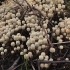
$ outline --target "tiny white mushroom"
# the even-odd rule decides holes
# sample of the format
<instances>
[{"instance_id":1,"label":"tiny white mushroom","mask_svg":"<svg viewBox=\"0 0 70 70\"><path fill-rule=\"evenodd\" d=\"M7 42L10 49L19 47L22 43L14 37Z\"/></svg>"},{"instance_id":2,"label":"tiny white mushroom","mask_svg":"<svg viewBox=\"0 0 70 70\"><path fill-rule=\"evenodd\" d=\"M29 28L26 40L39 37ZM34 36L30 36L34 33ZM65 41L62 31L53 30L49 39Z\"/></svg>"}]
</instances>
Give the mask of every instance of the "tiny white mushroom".
<instances>
[{"instance_id":1,"label":"tiny white mushroom","mask_svg":"<svg viewBox=\"0 0 70 70\"><path fill-rule=\"evenodd\" d=\"M14 47L15 46L15 42L11 42L11 46Z\"/></svg>"},{"instance_id":2,"label":"tiny white mushroom","mask_svg":"<svg viewBox=\"0 0 70 70\"><path fill-rule=\"evenodd\" d=\"M67 61L70 59L68 58L64 59Z\"/></svg>"},{"instance_id":3,"label":"tiny white mushroom","mask_svg":"<svg viewBox=\"0 0 70 70\"><path fill-rule=\"evenodd\" d=\"M45 68L49 68L49 64L45 63Z\"/></svg>"},{"instance_id":4,"label":"tiny white mushroom","mask_svg":"<svg viewBox=\"0 0 70 70\"><path fill-rule=\"evenodd\" d=\"M20 55L23 55L25 53L21 52L20 51Z\"/></svg>"},{"instance_id":5,"label":"tiny white mushroom","mask_svg":"<svg viewBox=\"0 0 70 70\"><path fill-rule=\"evenodd\" d=\"M39 57L39 60L43 60L44 58L41 54Z\"/></svg>"},{"instance_id":6,"label":"tiny white mushroom","mask_svg":"<svg viewBox=\"0 0 70 70\"><path fill-rule=\"evenodd\" d=\"M49 61L53 61L53 58L50 58Z\"/></svg>"},{"instance_id":7,"label":"tiny white mushroom","mask_svg":"<svg viewBox=\"0 0 70 70\"><path fill-rule=\"evenodd\" d=\"M5 54L7 51L7 49L4 49Z\"/></svg>"},{"instance_id":8,"label":"tiny white mushroom","mask_svg":"<svg viewBox=\"0 0 70 70\"><path fill-rule=\"evenodd\" d=\"M14 47L14 51L18 50L16 49L18 48Z\"/></svg>"},{"instance_id":9,"label":"tiny white mushroom","mask_svg":"<svg viewBox=\"0 0 70 70\"><path fill-rule=\"evenodd\" d=\"M20 45L20 41L16 41L16 44L17 46Z\"/></svg>"},{"instance_id":10,"label":"tiny white mushroom","mask_svg":"<svg viewBox=\"0 0 70 70\"><path fill-rule=\"evenodd\" d=\"M35 50L35 44L31 44L31 49L34 50Z\"/></svg>"},{"instance_id":11,"label":"tiny white mushroom","mask_svg":"<svg viewBox=\"0 0 70 70\"><path fill-rule=\"evenodd\" d=\"M19 46L22 48L24 48L24 45L22 44Z\"/></svg>"},{"instance_id":12,"label":"tiny white mushroom","mask_svg":"<svg viewBox=\"0 0 70 70\"><path fill-rule=\"evenodd\" d=\"M20 50L20 46L17 46L17 50Z\"/></svg>"},{"instance_id":13,"label":"tiny white mushroom","mask_svg":"<svg viewBox=\"0 0 70 70\"><path fill-rule=\"evenodd\" d=\"M42 52L41 54L44 58L46 54L45 53L45 52Z\"/></svg>"},{"instance_id":14,"label":"tiny white mushroom","mask_svg":"<svg viewBox=\"0 0 70 70\"><path fill-rule=\"evenodd\" d=\"M14 54L14 51L12 49L11 54Z\"/></svg>"},{"instance_id":15,"label":"tiny white mushroom","mask_svg":"<svg viewBox=\"0 0 70 70\"><path fill-rule=\"evenodd\" d=\"M28 52L28 55L31 59L33 56L32 52Z\"/></svg>"},{"instance_id":16,"label":"tiny white mushroom","mask_svg":"<svg viewBox=\"0 0 70 70\"><path fill-rule=\"evenodd\" d=\"M29 59L29 58L28 54L25 54L24 57L24 59Z\"/></svg>"},{"instance_id":17,"label":"tiny white mushroom","mask_svg":"<svg viewBox=\"0 0 70 70\"><path fill-rule=\"evenodd\" d=\"M59 47L59 49L63 50L61 49L65 48L61 45Z\"/></svg>"},{"instance_id":18,"label":"tiny white mushroom","mask_svg":"<svg viewBox=\"0 0 70 70\"><path fill-rule=\"evenodd\" d=\"M4 55L4 52L1 52L1 55Z\"/></svg>"},{"instance_id":19,"label":"tiny white mushroom","mask_svg":"<svg viewBox=\"0 0 70 70\"><path fill-rule=\"evenodd\" d=\"M24 49L24 53L28 52L27 51L27 49Z\"/></svg>"},{"instance_id":20,"label":"tiny white mushroom","mask_svg":"<svg viewBox=\"0 0 70 70\"><path fill-rule=\"evenodd\" d=\"M44 63L41 63L40 66L42 68L46 67L45 66Z\"/></svg>"},{"instance_id":21,"label":"tiny white mushroom","mask_svg":"<svg viewBox=\"0 0 70 70\"><path fill-rule=\"evenodd\" d=\"M51 53L54 53L55 52L55 48L51 47L50 50Z\"/></svg>"}]
</instances>

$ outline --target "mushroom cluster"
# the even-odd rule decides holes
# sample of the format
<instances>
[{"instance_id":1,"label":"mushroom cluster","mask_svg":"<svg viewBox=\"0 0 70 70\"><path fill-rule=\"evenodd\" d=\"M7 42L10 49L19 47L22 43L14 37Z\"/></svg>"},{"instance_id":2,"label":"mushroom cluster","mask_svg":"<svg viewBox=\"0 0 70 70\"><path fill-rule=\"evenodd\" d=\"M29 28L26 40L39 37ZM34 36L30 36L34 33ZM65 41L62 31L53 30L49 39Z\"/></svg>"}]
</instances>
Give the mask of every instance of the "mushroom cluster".
<instances>
[{"instance_id":1,"label":"mushroom cluster","mask_svg":"<svg viewBox=\"0 0 70 70\"><path fill-rule=\"evenodd\" d=\"M69 42L70 38L70 21L69 23L70 19L70 18L64 17L66 18L62 19L61 20L58 24L53 27L52 28L52 36L57 38L55 39L59 42L67 41L68 40ZM65 37L65 41L64 39Z\"/></svg>"},{"instance_id":2,"label":"mushroom cluster","mask_svg":"<svg viewBox=\"0 0 70 70\"><path fill-rule=\"evenodd\" d=\"M46 50L50 47L49 51L51 55L52 54L56 52L56 49L53 45L52 47L52 42L50 40L50 33L52 33L52 37L54 38L55 37L58 42L63 42L63 37L66 37L66 39L70 40L70 18L65 17L64 8L65 10L64 0L23 0L25 1L21 0L14 0L10 2L11 4L9 7L8 5L6 6L0 7L1 8L0 11L0 20L1 18L0 23L0 47L1 45L0 49L1 55L5 55L5 52L6 54L9 50L8 47L11 48L10 53L13 54L18 51L21 56L24 55L24 59L31 60L29 59L34 59L45 60L52 61L55 59L52 56L48 55L47 56ZM59 21L56 21L52 19L52 18L57 15L53 15L56 13L57 13L59 18ZM44 63L40 64L41 67L44 68L42 67L48 68L50 64L42 64ZM61 44L58 48L61 50L64 48ZM64 19L60 17L61 15L61 13L63 13ZM47 26L51 25L49 24L53 25L55 25L51 27L51 28ZM35 58L34 58L35 56L39 56ZM67 57L66 60L69 60ZM15 7L14 5L15 3ZM52 27L52 31L51 29Z\"/></svg>"}]
</instances>

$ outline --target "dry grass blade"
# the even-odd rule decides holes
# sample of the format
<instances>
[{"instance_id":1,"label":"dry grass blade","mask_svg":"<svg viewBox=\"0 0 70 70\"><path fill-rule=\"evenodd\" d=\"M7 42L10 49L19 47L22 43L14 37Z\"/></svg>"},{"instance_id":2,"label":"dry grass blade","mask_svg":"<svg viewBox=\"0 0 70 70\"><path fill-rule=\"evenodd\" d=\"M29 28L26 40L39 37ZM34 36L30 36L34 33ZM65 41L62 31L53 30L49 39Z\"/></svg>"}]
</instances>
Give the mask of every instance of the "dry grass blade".
<instances>
[{"instance_id":1,"label":"dry grass blade","mask_svg":"<svg viewBox=\"0 0 70 70\"><path fill-rule=\"evenodd\" d=\"M17 64L20 58L19 56L13 64L8 70L12 70Z\"/></svg>"}]
</instances>

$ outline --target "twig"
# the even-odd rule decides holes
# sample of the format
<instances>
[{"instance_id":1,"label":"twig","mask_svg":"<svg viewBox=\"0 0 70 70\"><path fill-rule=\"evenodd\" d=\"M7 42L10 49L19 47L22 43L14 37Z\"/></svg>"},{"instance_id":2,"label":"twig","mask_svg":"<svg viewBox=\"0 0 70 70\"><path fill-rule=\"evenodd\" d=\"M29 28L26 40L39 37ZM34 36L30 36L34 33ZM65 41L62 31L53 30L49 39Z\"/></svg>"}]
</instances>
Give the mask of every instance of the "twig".
<instances>
[{"instance_id":1,"label":"twig","mask_svg":"<svg viewBox=\"0 0 70 70\"><path fill-rule=\"evenodd\" d=\"M40 70L40 62L38 60L38 70Z\"/></svg>"},{"instance_id":2,"label":"twig","mask_svg":"<svg viewBox=\"0 0 70 70\"><path fill-rule=\"evenodd\" d=\"M34 7L29 4L27 0L24 0L32 11L33 9L38 11L40 15L41 14L45 19L46 17L40 12L42 11L40 11Z\"/></svg>"},{"instance_id":3,"label":"twig","mask_svg":"<svg viewBox=\"0 0 70 70\"><path fill-rule=\"evenodd\" d=\"M35 69L32 63L31 62L32 69L35 70Z\"/></svg>"},{"instance_id":4,"label":"twig","mask_svg":"<svg viewBox=\"0 0 70 70\"><path fill-rule=\"evenodd\" d=\"M22 14L22 15L20 19L22 20L23 16L25 15L28 10L27 10L23 13Z\"/></svg>"},{"instance_id":5,"label":"twig","mask_svg":"<svg viewBox=\"0 0 70 70\"><path fill-rule=\"evenodd\" d=\"M41 63L70 63L70 61L64 61L66 60L60 61L50 61L42 60L38 60L40 64Z\"/></svg>"},{"instance_id":6,"label":"twig","mask_svg":"<svg viewBox=\"0 0 70 70\"><path fill-rule=\"evenodd\" d=\"M17 64L20 58L19 56L13 64L8 70L12 70Z\"/></svg>"},{"instance_id":7,"label":"twig","mask_svg":"<svg viewBox=\"0 0 70 70\"><path fill-rule=\"evenodd\" d=\"M27 4L32 11L32 8L30 4L29 4L27 0L24 0Z\"/></svg>"},{"instance_id":8,"label":"twig","mask_svg":"<svg viewBox=\"0 0 70 70\"><path fill-rule=\"evenodd\" d=\"M22 6L17 0L13 0L14 2L18 4L18 5L22 7Z\"/></svg>"},{"instance_id":9,"label":"twig","mask_svg":"<svg viewBox=\"0 0 70 70\"><path fill-rule=\"evenodd\" d=\"M44 31L48 41L50 42L48 43L52 46L50 47L53 47L53 44L48 37L47 33L46 32L44 27L40 21L40 24L43 30Z\"/></svg>"},{"instance_id":10,"label":"twig","mask_svg":"<svg viewBox=\"0 0 70 70\"><path fill-rule=\"evenodd\" d=\"M19 5L21 10L23 11L23 7L22 6L17 0L12 0ZM26 8L26 10L23 14L22 12L22 15L20 19L22 19L25 14L26 14L27 10ZM24 0L23 1L24 3Z\"/></svg>"},{"instance_id":11,"label":"twig","mask_svg":"<svg viewBox=\"0 0 70 70\"><path fill-rule=\"evenodd\" d=\"M54 26L51 21L53 19L51 18L50 17L49 23L53 26Z\"/></svg>"},{"instance_id":12,"label":"twig","mask_svg":"<svg viewBox=\"0 0 70 70\"><path fill-rule=\"evenodd\" d=\"M64 58L68 52L68 48L67 50L63 57Z\"/></svg>"},{"instance_id":13,"label":"twig","mask_svg":"<svg viewBox=\"0 0 70 70\"><path fill-rule=\"evenodd\" d=\"M66 42L57 43L53 43L54 45L61 44L65 44L70 43L70 41L66 41Z\"/></svg>"},{"instance_id":14,"label":"twig","mask_svg":"<svg viewBox=\"0 0 70 70\"><path fill-rule=\"evenodd\" d=\"M13 68L12 70L14 70L23 65L24 63L21 64Z\"/></svg>"},{"instance_id":15,"label":"twig","mask_svg":"<svg viewBox=\"0 0 70 70\"><path fill-rule=\"evenodd\" d=\"M22 10L23 10L23 8L21 4L16 0L13 0L15 3L19 5Z\"/></svg>"},{"instance_id":16,"label":"twig","mask_svg":"<svg viewBox=\"0 0 70 70\"><path fill-rule=\"evenodd\" d=\"M28 16L33 15L34 15L38 17L40 16L37 14L33 14L35 13L31 14L27 13L26 15L30 15Z\"/></svg>"},{"instance_id":17,"label":"twig","mask_svg":"<svg viewBox=\"0 0 70 70\"><path fill-rule=\"evenodd\" d=\"M38 11L40 15L41 14L45 19L46 17L40 12L42 11L40 11L34 7L33 8L33 9Z\"/></svg>"}]
</instances>

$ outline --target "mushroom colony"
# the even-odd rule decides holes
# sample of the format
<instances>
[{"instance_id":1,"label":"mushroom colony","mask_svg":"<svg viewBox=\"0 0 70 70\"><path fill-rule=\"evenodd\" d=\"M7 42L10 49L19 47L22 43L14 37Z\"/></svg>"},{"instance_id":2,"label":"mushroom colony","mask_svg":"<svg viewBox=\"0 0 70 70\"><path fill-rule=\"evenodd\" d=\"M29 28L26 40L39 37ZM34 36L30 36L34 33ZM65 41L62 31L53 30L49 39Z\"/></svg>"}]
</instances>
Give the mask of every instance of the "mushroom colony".
<instances>
[{"instance_id":1,"label":"mushroom colony","mask_svg":"<svg viewBox=\"0 0 70 70\"><path fill-rule=\"evenodd\" d=\"M0 7L0 57L5 56L9 53L11 53L11 55L16 53L23 57L24 55L24 59L29 60L27 61L32 60L36 60L34 59L42 60L53 61L58 59L54 57L54 54L60 53L61 54L63 49L64 49L65 46L64 45L60 45L56 46L52 44L56 41L56 43L61 43L67 41L69 41L70 39L70 18L66 17L65 11L65 7L64 0L9 0L8 4L3 3ZM40 66L42 68L47 68L51 65L47 63L41 63ZM65 57L64 60L69 60L69 58L67 57ZM59 49L59 52L56 50ZM49 53L49 54L47 53L48 51ZM57 57L59 57L58 55Z\"/></svg>"}]
</instances>

